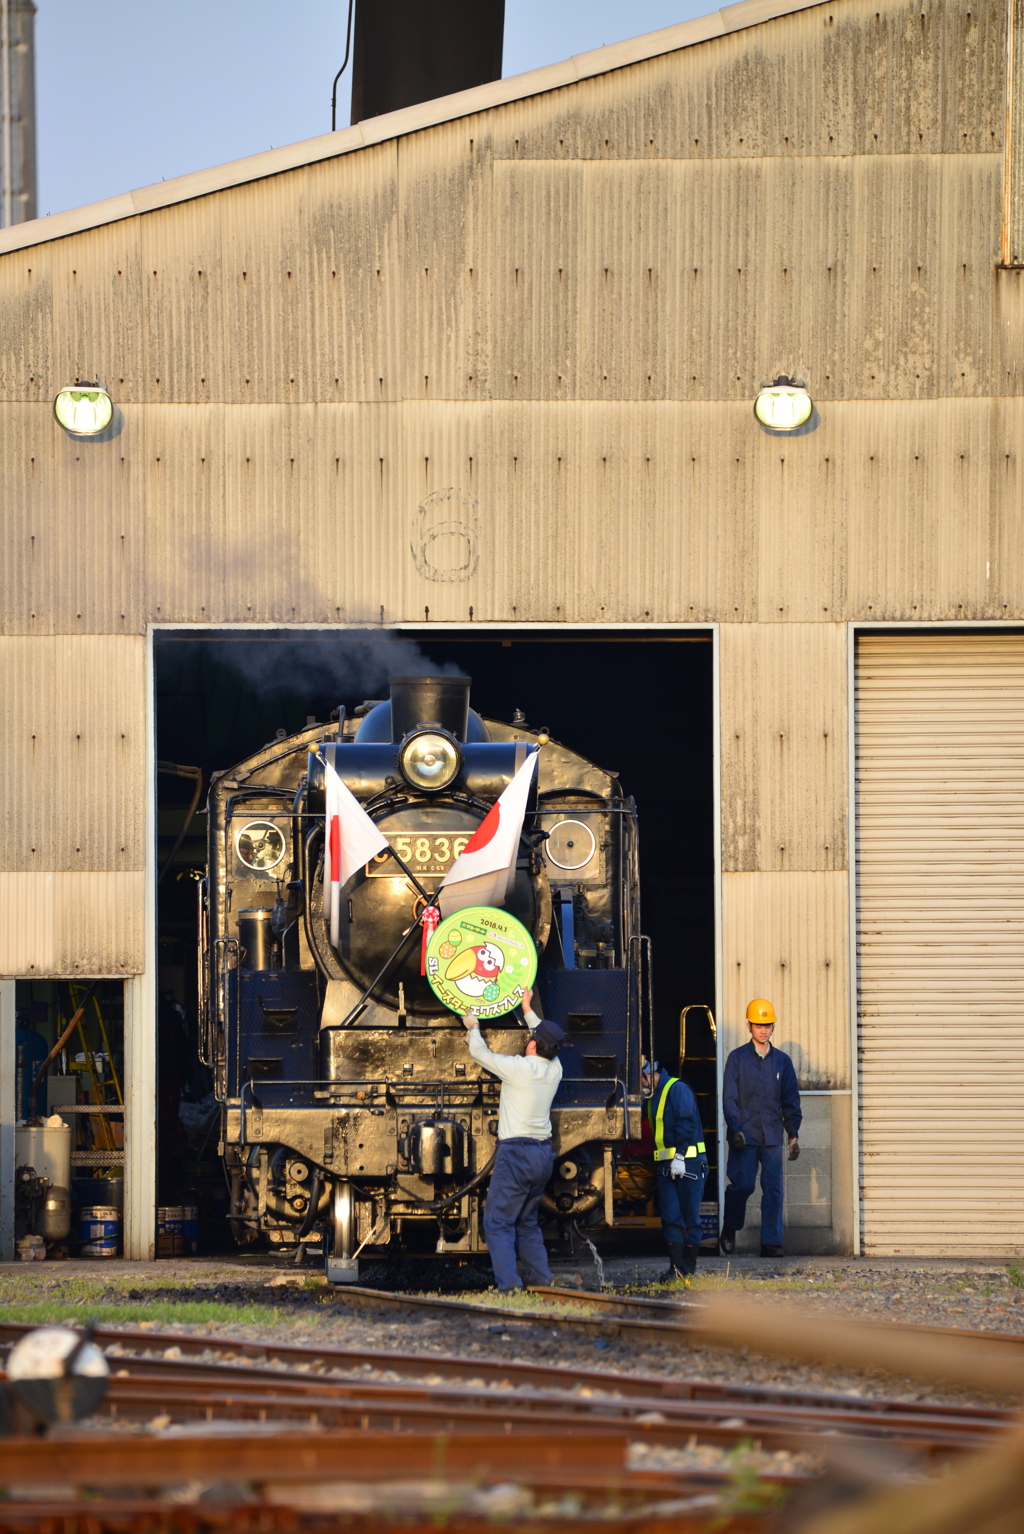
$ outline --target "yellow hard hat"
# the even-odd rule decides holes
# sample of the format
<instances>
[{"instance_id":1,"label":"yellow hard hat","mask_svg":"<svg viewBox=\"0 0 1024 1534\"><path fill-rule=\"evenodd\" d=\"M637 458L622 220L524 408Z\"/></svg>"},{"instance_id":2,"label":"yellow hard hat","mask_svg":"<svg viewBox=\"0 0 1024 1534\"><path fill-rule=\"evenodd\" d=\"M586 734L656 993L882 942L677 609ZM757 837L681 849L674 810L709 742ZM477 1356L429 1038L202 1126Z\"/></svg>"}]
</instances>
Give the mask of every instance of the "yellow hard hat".
<instances>
[{"instance_id":1,"label":"yellow hard hat","mask_svg":"<svg viewBox=\"0 0 1024 1534\"><path fill-rule=\"evenodd\" d=\"M746 1018L749 1023L774 1024L777 1020L773 1005L768 999L758 998L751 1001L746 1010Z\"/></svg>"}]
</instances>

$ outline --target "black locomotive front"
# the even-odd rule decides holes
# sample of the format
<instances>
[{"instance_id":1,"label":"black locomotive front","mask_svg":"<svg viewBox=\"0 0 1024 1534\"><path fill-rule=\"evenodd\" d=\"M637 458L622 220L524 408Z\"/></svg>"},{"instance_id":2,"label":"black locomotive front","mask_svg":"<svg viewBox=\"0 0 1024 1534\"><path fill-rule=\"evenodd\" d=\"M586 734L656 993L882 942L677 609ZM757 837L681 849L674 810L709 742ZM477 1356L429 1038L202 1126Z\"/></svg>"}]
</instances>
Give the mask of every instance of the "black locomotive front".
<instances>
[{"instance_id":1,"label":"black locomotive front","mask_svg":"<svg viewBox=\"0 0 1024 1534\"><path fill-rule=\"evenodd\" d=\"M203 1050L222 1106L222 1149L230 1182L232 1229L241 1245L264 1237L279 1248L325 1239L327 1273L335 1282L355 1280L363 1259L402 1251L470 1254L484 1250L480 1213L496 1144L498 1084L469 1057L461 1021L443 1008L420 973L420 917L425 903L528 754L538 753L538 770L505 907L531 931L541 957L537 988L542 1011L565 1028L564 1078L552 1112L556 1167L544 1209L562 1222L612 1220L612 1187L618 1146L639 1135L641 1037L649 1010L649 955L639 931L635 809L612 776L521 722L486 722L470 709L468 678L392 678L389 699L274 742L214 780L209 803L209 864L203 894L201 978ZM386 851L373 859L343 887L335 942L323 912L325 769L331 764L415 879ZM525 1030L511 1015L484 1029L492 1050L521 1053Z\"/></svg>"}]
</instances>

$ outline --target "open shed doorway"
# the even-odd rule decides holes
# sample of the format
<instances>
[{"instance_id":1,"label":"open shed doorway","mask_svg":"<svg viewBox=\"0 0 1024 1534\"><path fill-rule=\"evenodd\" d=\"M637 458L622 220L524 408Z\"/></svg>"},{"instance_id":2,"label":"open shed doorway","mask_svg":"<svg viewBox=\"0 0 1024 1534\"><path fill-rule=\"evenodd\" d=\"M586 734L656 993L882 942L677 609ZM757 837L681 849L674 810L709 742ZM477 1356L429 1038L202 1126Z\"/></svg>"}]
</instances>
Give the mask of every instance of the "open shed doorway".
<instances>
[{"instance_id":1,"label":"open shed doorway","mask_svg":"<svg viewBox=\"0 0 1024 1534\"><path fill-rule=\"evenodd\" d=\"M642 923L654 946L654 1041L659 1060L674 1073L680 1068L680 1013L689 1003L715 1005L713 711L713 646L710 632L649 633L452 630L433 631L165 631L154 643L158 772L159 1137L158 1202L164 1209L198 1206L200 1247L210 1252L230 1246L209 1074L198 1062L197 883L206 865L204 805L211 778L275 738L298 731L343 705L349 713L367 699L387 697L387 677L444 665L472 677L471 706L484 716L510 722L518 708L528 723L616 774L638 804ZM704 1011L690 1012L681 1072L698 1094L712 1169L704 1198L717 1200L717 1109L714 1041Z\"/></svg>"}]
</instances>

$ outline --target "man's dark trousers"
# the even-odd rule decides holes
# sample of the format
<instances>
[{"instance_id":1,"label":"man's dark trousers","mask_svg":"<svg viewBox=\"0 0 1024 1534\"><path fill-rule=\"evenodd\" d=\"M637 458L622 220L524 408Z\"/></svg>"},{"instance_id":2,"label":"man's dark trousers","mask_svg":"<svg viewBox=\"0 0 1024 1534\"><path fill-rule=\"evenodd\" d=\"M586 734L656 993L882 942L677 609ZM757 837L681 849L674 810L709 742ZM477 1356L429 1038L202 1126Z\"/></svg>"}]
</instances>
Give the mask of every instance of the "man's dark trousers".
<instances>
[{"instance_id":1,"label":"man's dark trousers","mask_svg":"<svg viewBox=\"0 0 1024 1534\"><path fill-rule=\"evenodd\" d=\"M747 1201L755 1186L759 1163L761 1176L761 1245L781 1246L783 1241L783 1146L746 1146L740 1150L730 1147L727 1165L727 1175L730 1185L725 1191L723 1225L737 1232L743 1228Z\"/></svg>"},{"instance_id":2,"label":"man's dark trousers","mask_svg":"<svg viewBox=\"0 0 1024 1534\"><path fill-rule=\"evenodd\" d=\"M537 1217L541 1196L553 1170L552 1141L517 1137L500 1140L484 1206L484 1232L498 1289L504 1291L521 1287L516 1259L522 1262L526 1284L551 1284L551 1272Z\"/></svg>"},{"instance_id":3,"label":"man's dark trousers","mask_svg":"<svg viewBox=\"0 0 1024 1534\"><path fill-rule=\"evenodd\" d=\"M697 1180L686 1178L672 1178L669 1172L659 1170L657 1178L657 1195L664 1237L670 1248L673 1244L699 1247L703 1236L700 1214L700 1207L708 1170L707 1161L701 1156L692 1166L697 1172Z\"/></svg>"}]
</instances>

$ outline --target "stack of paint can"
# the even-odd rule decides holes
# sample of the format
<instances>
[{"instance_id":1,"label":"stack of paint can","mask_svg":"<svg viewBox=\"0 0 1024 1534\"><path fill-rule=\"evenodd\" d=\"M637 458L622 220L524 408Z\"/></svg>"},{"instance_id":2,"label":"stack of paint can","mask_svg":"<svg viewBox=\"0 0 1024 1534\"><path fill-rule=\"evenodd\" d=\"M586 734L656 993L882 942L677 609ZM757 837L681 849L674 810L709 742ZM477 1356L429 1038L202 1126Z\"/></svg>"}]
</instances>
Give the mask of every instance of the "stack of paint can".
<instances>
[{"instance_id":1,"label":"stack of paint can","mask_svg":"<svg viewBox=\"0 0 1024 1534\"><path fill-rule=\"evenodd\" d=\"M81 1208L79 1215L79 1235L80 1241L79 1256L83 1258L113 1258L118 1256L120 1251L121 1221L120 1211L113 1205L94 1205Z\"/></svg>"},{"instance_id":2,"label":"stack of paint can","mask_svg":"<svg viewBox=\"0 0 1024 1534\"><path fill-rule=\"evenodd\" d=\"M198 1234L198 1206L197 1205L183 1206L183 1251L187 1254L195 1254L199 1251Z\"/></svg>"},{"instance_id":3,"label":"stack of paint can","mask_svg":"<svg viewBox=\"0 0 1024 1534\"><path fill-rule=\"evenodd\" d=\"M158 1208L157 1233L157 1257L168 1257L181 1254L184 1249L184 1214L181 1206L166 1206Z\"/></svg>"},{"instance_id":4,"label":"stack of paint can","mask_svg":"<svg viewBox=\"0 0 1024 1534\"><path fill-rule=\"evenodd\" d=\"M198 1250L198 1208L194 1206L163 1206L158 1209L157 1234L157 1255L165 1257L187 1255Z\"/></svg>"}]
</instances>

